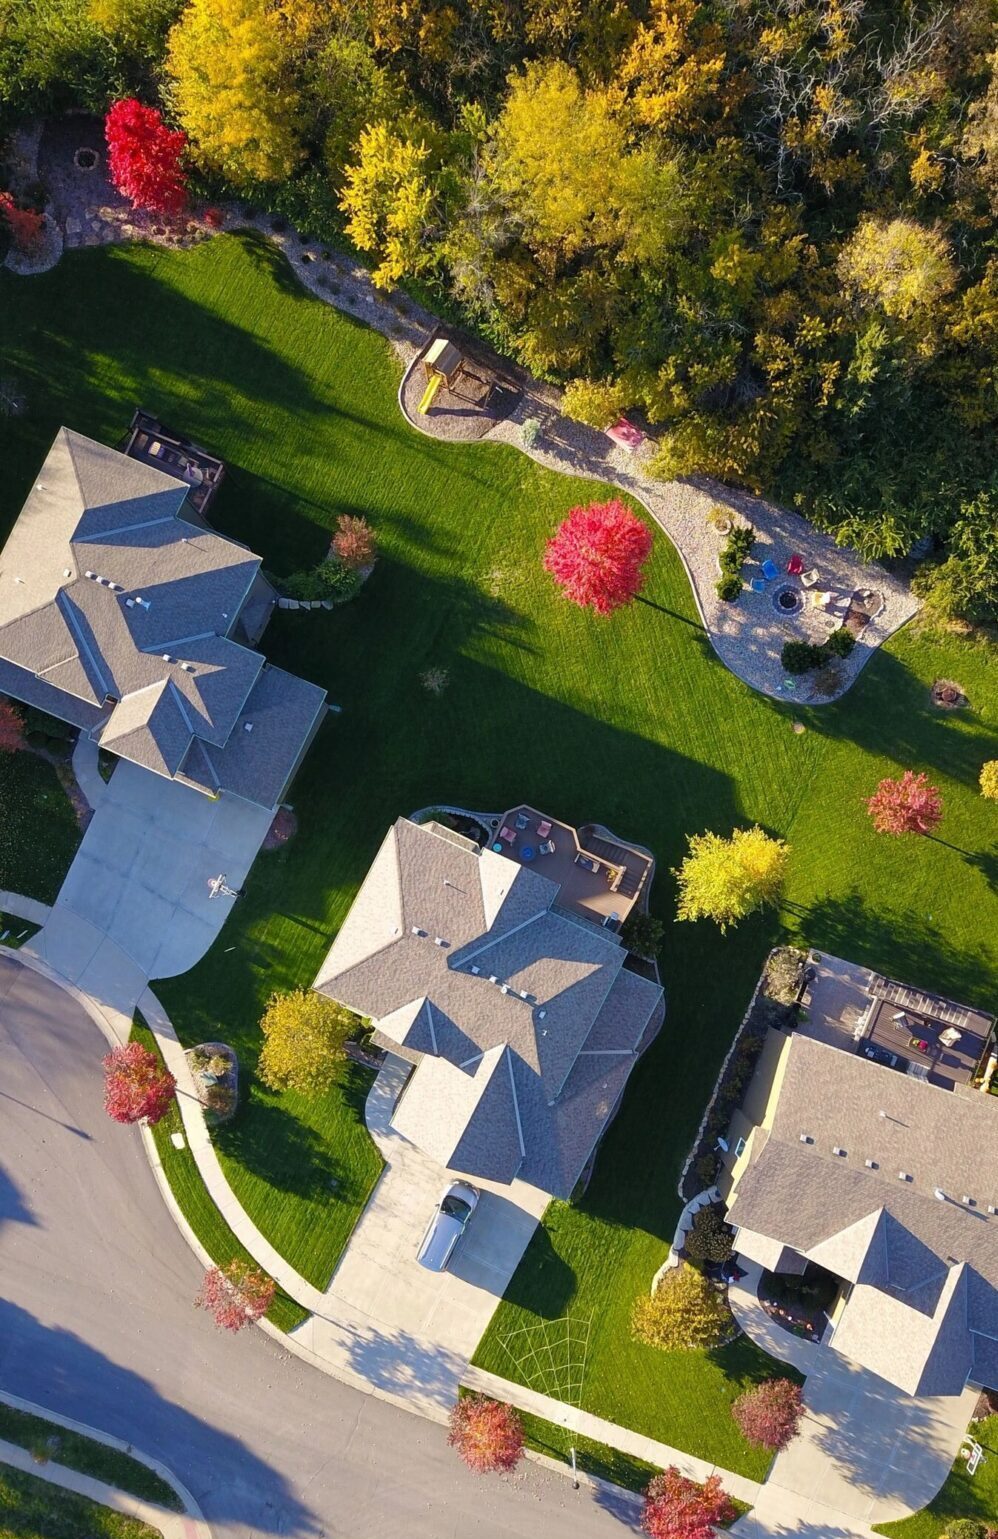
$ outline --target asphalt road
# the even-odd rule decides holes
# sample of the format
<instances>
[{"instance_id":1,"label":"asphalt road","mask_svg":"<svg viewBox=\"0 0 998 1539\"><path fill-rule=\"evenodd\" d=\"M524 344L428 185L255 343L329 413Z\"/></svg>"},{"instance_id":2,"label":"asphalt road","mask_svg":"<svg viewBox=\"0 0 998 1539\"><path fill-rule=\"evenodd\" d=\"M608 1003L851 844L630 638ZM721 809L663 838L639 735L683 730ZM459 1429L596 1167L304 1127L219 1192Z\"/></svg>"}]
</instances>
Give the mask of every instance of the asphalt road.
<instances>
[{"instance_id":1,"label":"asphalt road","mask_svg":"<svg viewBox=\"0 0 998 1539\"><path fill-rule=\"evenodd\" d=\"M511 1478L473 1477L461 1465L440 1428L338 1383L304 1364L255 1329L235 1337L218 1332L207 1314L192 1307L201 1269L172 1221L149 1170L137 1131L112 1124L102 1110L100 1060L106 1046L95 1025L71 996L8 957L0 957L0 1386L130 1441L165 1461L196 1495L217 1535L432 1539L538 1539L620 1539L628 1527L586 1490L576 1493L568 1480L526 1463Z\"/></svg>"}]
</instances>

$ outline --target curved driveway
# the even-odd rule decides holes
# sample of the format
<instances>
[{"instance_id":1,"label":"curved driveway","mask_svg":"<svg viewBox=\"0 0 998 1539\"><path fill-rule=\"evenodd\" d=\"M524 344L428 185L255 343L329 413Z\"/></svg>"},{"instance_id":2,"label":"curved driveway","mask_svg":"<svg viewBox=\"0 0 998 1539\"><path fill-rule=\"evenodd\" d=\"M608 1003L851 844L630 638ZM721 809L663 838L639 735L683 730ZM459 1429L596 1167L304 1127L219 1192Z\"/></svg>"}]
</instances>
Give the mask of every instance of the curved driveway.
<instances>
[{"instance_id":1,"label":"curved driveway","mask_svg":"<svg viewBox=\"0 0 998 1539\"><path fill-rule=\"evenodd\" d=\"M408 1539L534 1539L610 1539L626 1530L591 1494L532 1464L508 1479L472 1478L458 1462L439 1427L355 1391L309 1368L256 1330L235 1338L218 1333L207 1315L191 1308L201 1271L163 1204L135 1130L112 1125L102 1111L99 1060L106 1046L84 1009L57 986L6 956L0 960L0 1386L126 1439L165 1461L196 1495L217 1535L374 1539L404 1533Z\"/></svg>"}]
</instances>

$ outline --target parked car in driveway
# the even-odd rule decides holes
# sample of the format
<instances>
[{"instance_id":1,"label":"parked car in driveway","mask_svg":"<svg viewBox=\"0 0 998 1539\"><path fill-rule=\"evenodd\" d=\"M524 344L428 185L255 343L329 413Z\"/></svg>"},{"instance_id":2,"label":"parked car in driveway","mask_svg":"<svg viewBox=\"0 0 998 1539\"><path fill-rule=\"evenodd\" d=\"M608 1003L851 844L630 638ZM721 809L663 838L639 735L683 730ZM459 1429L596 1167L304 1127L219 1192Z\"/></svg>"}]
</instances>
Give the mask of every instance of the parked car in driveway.
<instances>
[{"instance_id":1,"label":"parked car in driveway","mask_svg":"<svg viewBox=\"0 0 998 1539\"><path fill-rule=\"evenodd\" d=\"M479 1202L480 1194L471 1184L457 1180L447 1187L429 1221L417 1254L417 1261L429 1270L441 1272L446 1269L456 1246Z\"/></svg>"}]
</instances>

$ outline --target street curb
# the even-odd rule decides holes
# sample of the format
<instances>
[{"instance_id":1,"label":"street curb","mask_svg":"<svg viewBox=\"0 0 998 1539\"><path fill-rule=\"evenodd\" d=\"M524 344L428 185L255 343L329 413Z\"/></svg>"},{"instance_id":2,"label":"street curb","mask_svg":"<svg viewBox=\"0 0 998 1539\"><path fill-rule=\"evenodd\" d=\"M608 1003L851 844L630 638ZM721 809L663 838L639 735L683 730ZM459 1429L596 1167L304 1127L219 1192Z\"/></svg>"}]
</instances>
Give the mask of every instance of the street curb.
<instances>
[{"instance_id":1,"label":"street curb","mask_svg":"<svg viewBox=\"0 0 998 1539\"><path fill-rule=\"evenodd\" d=\"M211 1539L211 1531L199 1503L183 1482L159 1459L142 1451L124 1440L12 1393L0 1389L0 1402L14 1409L37 1416L54 1425L87 1437L92 1441L125 1453L151 1470L173 1489L183 1505L184 1514L203 1527L203 1539ZM126 1497L132 1493L122 1492Z\"/></svg>"}]
</instances>

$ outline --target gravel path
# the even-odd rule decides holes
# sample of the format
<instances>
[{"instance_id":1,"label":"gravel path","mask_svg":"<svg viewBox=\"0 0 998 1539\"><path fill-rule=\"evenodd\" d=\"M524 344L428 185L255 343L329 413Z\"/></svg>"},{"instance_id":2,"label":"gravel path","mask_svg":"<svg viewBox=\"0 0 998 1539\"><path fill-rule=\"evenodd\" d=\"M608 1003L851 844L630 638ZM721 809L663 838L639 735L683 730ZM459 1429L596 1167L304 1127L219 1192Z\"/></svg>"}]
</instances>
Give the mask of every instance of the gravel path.
<instances>
[{"instance_id":1,"label":"gravel path","mask_svg":"<svg viewBox=\"0 0 998 1539\"><path fill-rule=\"evenodd\" d=\"M686 570L703 625L721 662L750 686L770 696L819 703L845 693L875 648L915 614L919 605L905 582L819 533L802 517L765 500L718 484L656 481L643 469L652 447L647 443L635 453L560 414L560 393L441 325L437 317L400 293L388 296L374 288L367 270L356 260L317 241L301 239L286 222L228 206L221 210L222 230L254 229L280 247L306 290L387 336L405 368L399 395L400 409L415 430L446 441L482 440L510 444L551 470L609 481L641 503L674 544ZM101 165L87 173L73 166L73 149L94 139L93 121L72 117L25 132L31 150L38 146L38 170L48 184L67 248L139 239L182 248L210 237L215 229L202 212L171 223L133 212L109 187ZM846 602L854 593L869 590L883 599L880 609L864 628L850 657L836 663L839 687L826 696L815 695L811 677L789 678L779 658L786 640L822 641L838 621L813 604L797 578L784 574L793 553L821 575L813 588ZM415 410L424 386L419 357L441 328L454 336L478 372L501 382L500 410L492 415L442 389L427 416ZM757 545L743 571L746 586L736 603L725 603L716 596L717 559L726 537L707 522L707 513L714 504L725 506L735 521L754 525ZM793 614L779 613L774 598L780 588L798 589L803 606ZM757 592L749 586L769 557L784 575ZM525 445L523 427L531 418L540 425L535 442Z\"/></svg>"}]
</instances>

